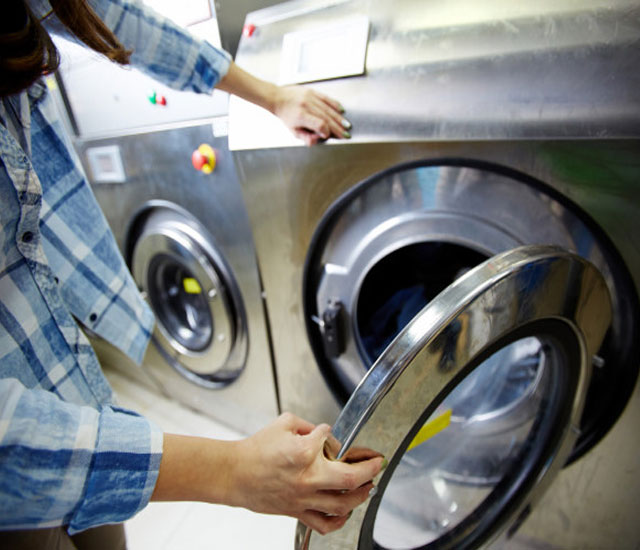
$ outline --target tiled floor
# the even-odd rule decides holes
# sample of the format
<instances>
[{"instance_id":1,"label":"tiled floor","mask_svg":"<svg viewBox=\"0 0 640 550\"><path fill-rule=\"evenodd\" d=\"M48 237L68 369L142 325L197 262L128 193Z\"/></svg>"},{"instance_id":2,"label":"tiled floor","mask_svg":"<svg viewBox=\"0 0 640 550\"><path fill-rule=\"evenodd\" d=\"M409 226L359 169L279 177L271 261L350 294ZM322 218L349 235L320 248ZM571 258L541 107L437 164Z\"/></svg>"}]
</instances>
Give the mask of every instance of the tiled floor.
<instances>
[{"instance_id":1,"label":"tiled floor","mask_svg":"<svg viewBox=\"0 0 640 550\"><path fill-rule=\"evenodd\" d=\"M125 524L129 550L293 550L295 520L284 517L260 515L242 509L199 503L153 503ZM195 435L223 439L235 439L241 436L232 430L175 402L164 398L112 370L106 370L106 374L114 389L120 405L135 410L156 422L167 432Z\"/></svg>"}]
</instances>

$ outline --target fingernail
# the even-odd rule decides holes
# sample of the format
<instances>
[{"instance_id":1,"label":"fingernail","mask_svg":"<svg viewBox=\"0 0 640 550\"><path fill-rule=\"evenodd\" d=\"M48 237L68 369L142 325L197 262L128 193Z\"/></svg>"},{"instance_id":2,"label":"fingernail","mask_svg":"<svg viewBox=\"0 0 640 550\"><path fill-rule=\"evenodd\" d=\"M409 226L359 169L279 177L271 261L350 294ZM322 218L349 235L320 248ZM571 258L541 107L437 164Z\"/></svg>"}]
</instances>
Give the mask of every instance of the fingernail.
<instances>
[{"instance_id":1,"label":"fingernail","mask_svg":"<svg viewBox=\"0 0 640 550\"><path fill-rule=\"evenodd\" d=\"M338 104L339 111L342 113L346 112L345 111L344 107L340 104Z\"/></svg>"},{"instance_id":2,"label":"fingernail","mask_svg":"<svg viewBox=\"0 0 640 550\"><path fill-rule=\"evenodd\" d=\"M350 132L346 131L343 132L343 137L346 139L350 139L351 137L351 136Z\"/></svg>"},{"instance_id":3,"label":"fingernail","mask_svg":"<svg viewBox=\"0 0 640 550\"><path fill-rule=\"evenodd\" d=\"M385 470L387 467L389 463L389 461L385 458L384 457L381 467L381 471Z\"/></svg>"},{"instance_id":4,"label":"fingernail","mask_svg":"<svg viewBox=\"0 0 640 550\"><path fill-rule=\"evenodd\" d=\"M375 496L376 495L378 490L377 486L374 486L369 492L369 496L370 498Z\"/></svg>"},{"instance_id":5,"label":"fingernail","mask_svg":"<svg viewBox=\"0 0 640 550\"><path fill-rule=\"evenodd\" d=\"M349 129L353 126L352 125L348 120L343 118L341 121L342 126L346 129L348 130Z\"/></svg>"}]
</instances>

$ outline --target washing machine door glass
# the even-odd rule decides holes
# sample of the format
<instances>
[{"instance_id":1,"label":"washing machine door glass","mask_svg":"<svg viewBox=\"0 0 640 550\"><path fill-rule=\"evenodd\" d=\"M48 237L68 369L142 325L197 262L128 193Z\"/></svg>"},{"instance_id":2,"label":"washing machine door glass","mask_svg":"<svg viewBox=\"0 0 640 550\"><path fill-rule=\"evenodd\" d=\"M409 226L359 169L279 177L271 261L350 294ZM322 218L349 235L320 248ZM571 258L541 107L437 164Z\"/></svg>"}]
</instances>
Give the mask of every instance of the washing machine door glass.
<instances>
[{"instance_id":1,"label":"washing machine door glass","mask_svg":"<svg viewBox=\"0 0 640 550\"><path fill-rule=\"evenodd\" d=\"M235 281L224 261L204 232L184 214L167 207L158 207L149 214L133 249L132 260L132 273L141 290L145 293L156 317L156 329L153 336L154 343L166 360L184 376L195 383L215 387L229 383L239 375L243 366L239 345L244 342L242 305Z\"/></svg>"},{"instance_id":2,"label":"washing machine door glass","mask_svg":"<svg viewBox=\"0 0 640 550\"><path fill-rule=\"evenodd\" d=\"M203 294L201 285L184 261L168 254L158 254L151 259L148 278L148 295L159 324L178 345L193 352L200 352L206 349L210 344L214 329L214 320L210 310L208 297Z\"/></svg>"},{"instance_id":3,"label":"washing machine door glass","mask_svg":"<svg viewBox=\"0 0 640 550\"><path fill-rule=\"evenodd\" d=\"M375 480L378 492L356 511L342 530L320 537L299 524L296 548L367 549L460 549L481 547L521 521L565 461L579 434L578 428L591 372L591 358L600 346L611 320L611 305L607 286L598 270L585 260L557 247L527 246L492 257L456 280L417 314L383 352L357 388L334 425L327 453L337 459L346 460L361 448L372 449L389 459L389 467Z\"/></svg>"}]
</instances>

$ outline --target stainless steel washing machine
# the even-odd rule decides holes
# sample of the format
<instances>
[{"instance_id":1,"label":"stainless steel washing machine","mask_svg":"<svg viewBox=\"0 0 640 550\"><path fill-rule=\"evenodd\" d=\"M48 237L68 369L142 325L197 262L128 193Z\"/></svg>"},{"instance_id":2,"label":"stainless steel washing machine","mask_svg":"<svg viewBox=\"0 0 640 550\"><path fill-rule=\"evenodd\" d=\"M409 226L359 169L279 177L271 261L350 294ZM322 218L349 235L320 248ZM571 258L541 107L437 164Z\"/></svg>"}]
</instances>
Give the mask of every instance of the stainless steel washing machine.
<instances>
[{"instance_id":1,"label":"stainless steel washing machine","mask_svg":"<svg viewBox=\"0 0 640 550\"><path fill-rule=\"evenodd\" d=\"M60 42L64 62L57 80L52 85L59 88L58 100L66 108L73 144L135 281L154 312L156 323L151 343L140 368L103 341L92 341L103 364L107 364L198 411L204 412L246 434L257 430L275 418L279 411L265 312L251 229L227 140L228 95L220 92L205 96L171 90L139 72L117 66L72 44ZM189 12L208 13L213 20L198 20L209 40L219 43L215 18L209 0L191 4Z\"/></svg>"},{"instance_id":2,"label":"stainless steel washing machine","mask_svg":"<svg viewBox=\"0 0 640 550\"><path fill-rule=\"evenodd\" d=\"M320 538L301 527L296 547L345 549L500 548L635 548L640 537L633 511L640 503L639 461L640 396L635 388L640 360L638 290L640 286L640 5L636 2L545 2L527 5L502 2L335 1L303 0L249 13L236 62L264 78L281 82L305 82L341 101L353 126L352 139L307 149L290 137L277 120L234 98L230 108L230 138L252 224L267 302L282 407L315 421L331 421L343 456L354 446L376 446L391 462L378 482L379 491L338 533Z\"/></svg>"}]
</instances>

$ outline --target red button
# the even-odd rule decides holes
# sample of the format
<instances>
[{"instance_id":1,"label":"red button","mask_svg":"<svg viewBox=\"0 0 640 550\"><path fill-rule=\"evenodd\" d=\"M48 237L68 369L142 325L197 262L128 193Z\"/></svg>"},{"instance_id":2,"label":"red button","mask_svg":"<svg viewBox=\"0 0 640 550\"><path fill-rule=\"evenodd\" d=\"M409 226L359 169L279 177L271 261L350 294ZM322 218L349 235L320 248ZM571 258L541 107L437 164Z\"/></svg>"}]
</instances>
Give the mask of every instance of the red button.
<instances>
[{"instance_id":1,"label":"red button","mask_svg":"<svg viewBox=\"0 0 640 550\"><path fill-rule=\"evenodd\" d=\"M243 28L243 35L246 37L252 37L257 27L253 24L249 23L250 24L245 24Z\"/></svg>"},{"instance_id":2,"label":"red button","mask_svg":"<svg viewBox=\"0 0 640 550\"><path fill-rule=\"evenodd\" d=\"M196 170L200 170L207 164L208 160L206 156L200 150L196 149L192 155L192 164Z\"/></svg>"}]
</instances>

